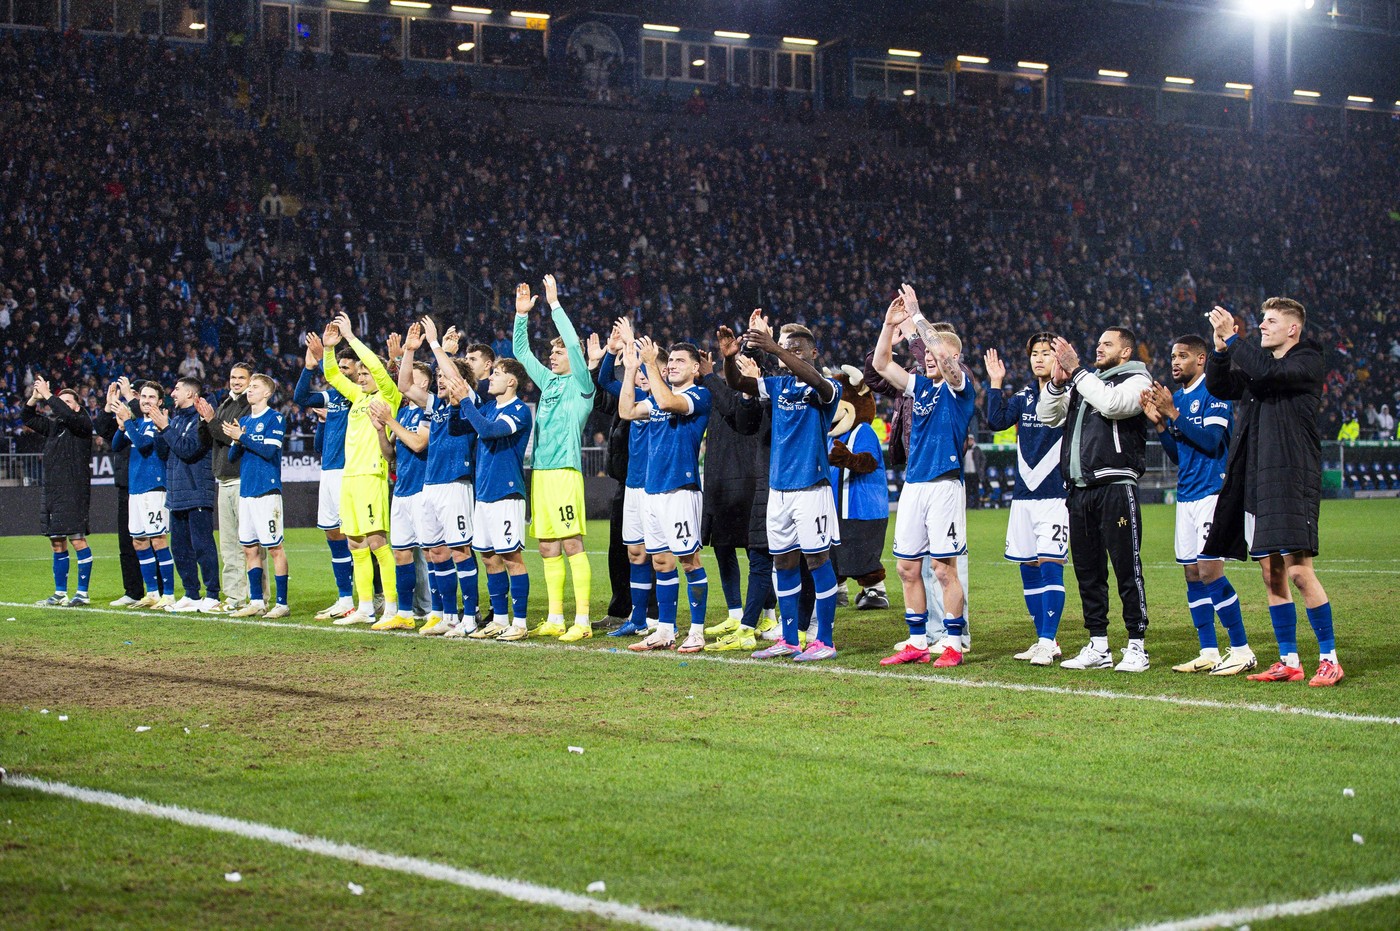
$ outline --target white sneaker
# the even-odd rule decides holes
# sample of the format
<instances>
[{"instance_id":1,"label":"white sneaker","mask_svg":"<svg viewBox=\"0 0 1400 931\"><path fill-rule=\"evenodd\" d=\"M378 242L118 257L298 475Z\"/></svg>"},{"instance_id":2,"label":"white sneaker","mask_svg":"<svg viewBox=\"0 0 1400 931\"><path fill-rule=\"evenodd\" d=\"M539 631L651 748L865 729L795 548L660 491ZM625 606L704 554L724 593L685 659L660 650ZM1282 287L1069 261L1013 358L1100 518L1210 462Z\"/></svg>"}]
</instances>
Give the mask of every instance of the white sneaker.
<instances>
[{"instance_id":1,"label":"white sneaker","mask_svg":"<svg viewBox=\"0 0 1400 931\"><path fill-rule=\"evenodd\" d=\"M444 636L456 626L440 616L429 615L429 618L419 630L419 634L423 636Z\"/></svg>"},{"instance_id":2,"label":"white sneaker","mask_svg":"<svg viewBox=\"0 0 1400 931\"><path fill-rule=\"evenodd\" d=\"M200 613L209 614L221 614L226 613L228 609L223 602L211 597L206 597L195 604L195 610Z\"/></svg>"},{"instance_id":3,"label":"white sneaker","mask_svg":"<svg viewBox=\"0 0 1400 931\"><path fill-rule=\"evenodd\" d=\"M1251 648L1246 646L1228 648L1223 658L1208 674L1214 676L1233 676L1257 667L1257 659Z\"/></svg>"},{"instance_id":4,"label":"white sneaker","mask_svg":"<svg viewBox=\"0 0 1400 931\"><path fill-rule=\"evenodd\" d=\"M1149 657L1147 652L1141 647L1134 643L1130 643L1122 652L1122 660L1113 668L1117 671L1124 672L1143 672L1149 668Z\"/></svg>"},{"instance_id":5,"label":"white sneaker","mask_svg":"<svg viewBox=\"0 0 1400 931\"><path fill-rule=\"evenodd\" d=\"M125 594L120 597L110 602L108 606L120 608L137 605L138 599L134 599Z\"/></svg>"},{"instance_id":6,"label":"white sneaker","mask_svg":"<svg viewBox=\"0 0 1400 931\"><path fill-rule=\"evenodd\" d=\"M477 629L477 624L475 619L466 619L459 622L449 630L443 634L444 639L460 639L465 638Z\"/></svg>"},{"instance_id":7,"label":"white sneaker","mask_svg":"<svg viewBox=\"0 0 1400 931\"><path fill-rule=\"evenodd\" d=\"M1053 666L1055 660L1061 656L1061 651L1057 643L1052 646L1045 646L1038 642L1028 651L1029 655L1028 660L1031 666Z\"/></svg>"},{"instance_id":8,"label":"white sneaker","mask_svg":"<svg viewBox=\"0 0 1400 931\"><path fill-rule=\"evenodd\" d=\"M191 599L187 596L180 597L180 599L165 607L165 610L172 613L192 613L198 610L198 606L199 602Z\"/></svg>"},{"instance_id":9,"label":"white sneaker","mask_svg":"<svg viewBox=\"0 0 1400 931\"><path fill-rule=\"evenodd\" d=\"M320 611L314 616L314 620L328 620L342 618L355 612L356 607L352 598L340 598L330 606Z\"/></svg>"},{"instance_id":10,"label":"white sneaker","mask_svg":"<svg viewBox=\"0 0 1400 931\"><path fill-rule=\"evenodd\" d=\"M152 610L171 611L175 602L173 595L163 595L151 606Z\"/></svg>"},{"instance_id":11,"label":"white sneaker","mask_svg":"<svg viewBox=\"0 0 1400 931\"><path fill-rule=\"evenodd\" d=\"M161 597L158 592L147 592L143 597L131 603L131 607L144 609L156 607L159 604Z\"/></svg>"},{"instance_id":12,"label":"white sneaker","mask_svg":"<svg viewBox=\"0 0 1400 931\"><path fill-rule=\"evenodd\" d=\"M1113 664L1110 651L1099 651L1091 644L1087 644L1076 657L1060 662L1061 668L1079 670L1111 668Z\"/></svg>"},{"instance_id":13,"label":"white sneaker","mask_svg":"<svg viewBox=\"0 0 1400 931\"><path fill-rule=\"evenodd\" d=\"M260 600L251 601L236 611L232 612L232 616L237 617L247 617L262 616L267 609L264 601Z\"/></svg>"},{"instance_id":14,"label":"white sneaker","mask_svg":"<svg viewBox=\"0 0 1400 931\"><path fill-rule=\"evenodd\" d=\"M261 616L266 619L276 619L288 617L290 613L288 605L282 604L276 604Z\"/></svg>"},{"instance_id":15,"label":"white sneaker","mask_svg":"<svg viewBox=\"0 0 1400 931\"><path fill-rule=\"evenodd\" d=\"M348 614L335 618L332 623L336 626L347 626L359 624L371 624L375 623L375 618L362 613L357 609Z\"/></svg>"},{"instance_id":16,"label":"white sneaker","mask_svg":"<svg viewBox=\"0 0 1400 931\"><path fill-rule=\"evenodd\" d=\"M1019 653L1013 655L1013 659L1020 661L1028 661L1032 658L1039 643L1038 639L1030 645L1027 649Z\"/></svg>"}]
</instances>

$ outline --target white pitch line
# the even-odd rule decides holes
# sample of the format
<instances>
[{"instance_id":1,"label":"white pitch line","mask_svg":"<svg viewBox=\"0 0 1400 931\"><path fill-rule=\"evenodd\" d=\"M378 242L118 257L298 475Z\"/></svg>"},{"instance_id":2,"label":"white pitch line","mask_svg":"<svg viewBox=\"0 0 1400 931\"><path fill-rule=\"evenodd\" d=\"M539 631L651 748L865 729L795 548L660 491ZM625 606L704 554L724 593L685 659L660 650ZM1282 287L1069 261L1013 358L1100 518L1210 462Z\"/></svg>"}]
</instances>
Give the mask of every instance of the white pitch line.
<instances>
[{"instance_id":1,"label":"white pitch line","mask_svg":"<svg viewBox=\"0 0 1400 931\"><path fill-rule=\"evenodd\" d=\"M1132 931L1200 931L1223 927L1237 927L1251 922L1270 920L1275 918L1308 915L1339 908L1355 906L1379 899L1400 896L1400 882L1329 893L1315 898L1253 907L1226 912L1219 912L1199 917L1138 926Z\"/></svg>"},{"instance_id":2,"label":"white pitch line","mask_svg":"<svg viewBox=\"0 0 1400 931\"><path fill-rule=\"evenodd\" d=\"M745 931L742 927L683 916L657 913L638 906L608 901L520 880L502 878L414 857L391 854L333 841L259 823L150 802L114 793L8 774L3 785L40 792L105 807L278 845L286 848L444 882L471 889L493 893L522 902L574 912L581 912L662 931Z\"/></svg>"},{"instance_id":3,"label":"white pitch line","mask_svg":"<svg viewBox=\"0 0 1400 931\"><path fill-rule=\"evenodd\" d=\"M991 680L964 679L940 674L902 673L828 665L777 663L745 658L722 657L699 653L686 655L685 661L749 667L803 674L820 674L938 684L957 687L1153 703L1184 707L1298 716L1352 723L1400 726L1400 718L1332 711L1288 705L1187 698L1165 695L1134 694L1105 689L1086 689ZM151 619L157 617L211 623L298 630L319 633L401 637L423 640L412 632L402 631L375 632L365 627L339 627L200 614L169 615L152 612L90 607L74 609L14 602L0 602L0 607L50 610L71 613L96 613ZM578 652L597 656L653 659L675 658L677 653L635 653L627 650L545 643L536 641L507 644L481 643L486 648L516 649L529 648ZM467 646L467 640L451 641L457 647Z\"/></svg>"}]
</instances>

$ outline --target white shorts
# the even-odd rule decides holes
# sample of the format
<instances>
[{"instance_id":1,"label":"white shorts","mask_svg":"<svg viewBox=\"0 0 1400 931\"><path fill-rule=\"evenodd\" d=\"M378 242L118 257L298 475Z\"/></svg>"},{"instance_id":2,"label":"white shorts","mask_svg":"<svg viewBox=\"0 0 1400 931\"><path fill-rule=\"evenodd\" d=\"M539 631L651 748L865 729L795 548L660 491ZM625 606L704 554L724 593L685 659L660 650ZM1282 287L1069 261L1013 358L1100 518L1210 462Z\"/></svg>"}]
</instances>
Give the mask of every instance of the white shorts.
<instances>
[{"instance_id":1,"label":"white shorts","mask_svg":"<svg viewBox=\"0 0 1400 931\"><path fill-rule=\"evenodd\" d=\"M655 494L643 493L643 513L646 551L651 554L670 552L678 557L695 553L700 547L700 525L703 501L702 493L695 489L677 489L667 492Z\"/></svg>"},{"instance_id":2,"label":"white shorts","mask_svg":"<svg viewBox=\"0 0 1400 931\"><path fill-rule=\"evenodd\" d=\"M319 484L317 524L319 530L336 530L341 526L340 509L343 468L334 470L322 470Z\"/></svg>"},{"instance_id":3,"label":"white shorts","mask_svg":"<svg viewBox=\"0 0 1400 931\"><path fill-rule=\"evenodd\" d=\"M777 556L800 548L804 553L820 553L841 542L833 492L828 484L819 484L790 492L770 489L767 501L766 529L770 553Z\"/></svg>"},{"instance_id":4,"label":"white shorts","mask_svg":"<svg viewBox=\"0 0 1400 931\"><path fill-rule=\"evenodd\" d=\"M906 483L900 494L896 516L893 553L899 559L920 559L925 556L942 559L960 556L966 552L966 491L960 481L943 481Z\"/></svg>"},{"instance_id":5,"label":"white shorts","mask_svg":"<svg viewBox=\"0 0 1400 931\"><path fill-rule=\"evenodd\" d=\"M167 491L162 490L129 495L128 531L133 538L147 538L163 535L169 533L169 512L166 505Z\"/></svg>"},{"instance_id":6,"label":"white shorts","mask_svg":"<svg viewBox=\"0 0 1400 931\"><path fill-rule=\"evenodd\" d=\"M507 554L521 550L527 526L525 500L519 496L490 502L476 502L474 508L474 548L480 552Z\"/></svg>"},{"instance_id":7,"label":"white shorts","mask_svg":"<svg viewBox=\"0 0 1400 931\"><path fill-rule=\"evenodd\" d=\"M277 493L256 497L239 497L239 541L244 546L260 545L264 547L273 547L282 545L284 531L282 494Z\"/></svg>"},{"instance_id":8,"label":"white shorts","mask_svg":"<svg viewBox=\"0 0 1400 931\"><path fill-rule=\"evenodd\" d=\"M622 540L625 545L637 545L645 542L645 522L644 515L646 494L643 488L634 488L629 486L624 489L624 502L622 522Z\"/></svg>"},{"instance_id":9,"label":"white shorts","mask_svg":"<svg viewBox=\"0 0 1400 931\"><path fill-rule=\"evenodd\" d=\"M1049 499L1016 499L1012 502L1006 536L1005 559L1019 563L1028 563L1039 559L1066 560L1068 556L1069 517L1065 498Z\"/></svg>"},{"instance_id":10,"label":"white shorts","mask_svg":"<svg viewBox=\"0 0 1400 931\"><path fill-rule=\"evenodd\" d=\"M425 485L421 495L425 505L419 510L420 519L418 527L420 545L427 547L439 546L458 547L471 545L473 540L474 491L470 480L434 485Z\"/></svg>"},{"instance_id":11,"label":"white shorts","mask_svg":"<svg viewBox=\"0 0 1400 931\"><path fill-rule=\"evenodd\" d=\"M1175 554L1177 562L1184 565L1195 564L1199 559L1205 540L1211 530L1218 495L1212 495L1197 501L1191 502L1177 502L1175 524Z\"/></svg>"},{"instance_id":12,"label":"white shorts","mask_svg":"<svg viewBox=\"0 0 1400 931\"><path fill-rule=\"evenodd\" d=\"M419 514L424 493L420 490L417 494L405 496L392 496L391 504L389 535L391 547L398 550L420 547L420 535L418 531Z\"/></svg>"}]
</instances>

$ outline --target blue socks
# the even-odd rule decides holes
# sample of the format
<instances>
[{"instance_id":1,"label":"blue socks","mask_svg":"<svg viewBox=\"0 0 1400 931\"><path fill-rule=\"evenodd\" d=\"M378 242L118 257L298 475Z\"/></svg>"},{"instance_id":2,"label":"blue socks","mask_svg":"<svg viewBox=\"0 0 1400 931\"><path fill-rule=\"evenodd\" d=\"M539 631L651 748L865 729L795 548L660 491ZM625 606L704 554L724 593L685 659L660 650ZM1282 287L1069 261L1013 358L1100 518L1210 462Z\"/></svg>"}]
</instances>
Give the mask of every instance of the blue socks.
<instances>
[{"instance_id":1,"label":"blue socks","mask_svg":"<svg viewBox=\"0 0 1400 931\"><path fill-rule=\"evenodd\" d=\"M93 554L90 546L76 551L76 560L78 568L77 594L87 595L93 567Z\"/></svg>"},{"instance_id":2,"label":"blue socks","mask_svg":"<svg viewBox=\"0 0 1400 931\"><path fill-rule=\"evenodd\" d=\"M150 594L157 594L159 590L159 579L155 554L150 548L137 551L138 560L146 592Z\"/></svg>"},{"instance_id":3,"label":"blue socks","mask_svg":"<svg viewBox=\"0 0 1400 931\"><path fill-rule=\"evenodd\" d=\"M679 573L674 569L668 572L656 571L655 580L658 604L658 620L660 625L664 626L669 625L673 633L678 611L679 589Z\"/></svg>"},{"instance_id":4,"label":"blue socks","mask_svg":"<svg viewBox=\"0 0 1400 931\"><path fill-rule=\"evenodd\" d=\"M708 599L708 579L706 571L702 566L693 571L687 571L686 575L688 587L690 614L690 623L692 627L698 624L703 628Z\"/></svg>"},{"instance_id":5,"label":"blue socks","mask_svg":"<svg viewBox=\"0 0 1400 931\"><path fill-rule=\"evenodd\" d=\"M905 621L907 625L911 636L925 636L927 632L927 611L917 613L906 611L905 616Z\"/></svg>"},{"instance_id":6,"label":"blue socks","mask_svg":"<svg viewBox=\"0 0 1400 931\"><path fill-rule=\"evenodd\" d=\"M1272 623L1281 656L1297 653L1297 623L1296 610L1294 605L1291 601L1286 603L1269 607L1270 618Z\"/></svg>"},{"instance_id":7,"label":"blue socks","mask_svg":"<svg viewBox=\"0 0 1400 931\"><path fill-rule=\"evenodd\" d=\"M277 604L283 606L287 605L288 589L288 575L275 575L276 596Z\"/></svg>"},{"instance_id":8,"label":"blue socks","mask_svg":"<svg viewBox=\"0 0 1400 931\"><path fill-rule=\"evenodd\" d=\"M817 620L817 639L828 646L834 646L833 633L838 584L834 569L829 559L811 571L815 592L815 612Z\"/></svg>"},{"instance_id":9,"label":"blue socks","mask_svg":"<svg viewBox=\"0 0 1400 931\"><path fill-rule=\"evenodd\" d=\"M1335 651L1335 640L1330 602L1326 602L1315 608L1306 608L1306 615L1317 637L1319 644L1320 653L1325 655Z\"/></svg>"},{"instance_id":10,"label":"blue socks","mask_svg":"<svg viewBox=\"0 0 1400 931\"><path fill-rule=\"evenodd\" d=\"M1215 618L1214 605L1205 583L1188 580L1186 584L1189 613L1196 629L1201 649L1218 649L1218 641L1214 624Z\"/></svg>"},{"instance_id":11,"label":"blue socks","mask_svg":"<svg viewBox=\"0 0 1400 931\"><path fill-rule=\"evenodd\" d=\"M649 561L639 564L629 563L631 606L629 622L635 627L646 624L646 613L653 585L653 570Z\"/></svg>"},{"instance_id":12,"label":"blue socks","mask_svg":"<svg viewBox=\"0 0 1400 931\"><path fill-rule=\"evenodd\" d=\"M775 591L778 601L779 614L782 628L782 640L795 648L799 643L799 604L801 588L801 568L781 569L775 566L773 571Z\"/></svg>"},{"instance_id":13,"label":"blue socks","mask_svg":"<svg viewBox=\"0 0 1400 931\"><path fill-rule=\"evenodd\" d=\"M247 570L251 602L264 600L263 582L264 580L264 570L261 568L251 568Z\"/></svg>"},{"instance_id":14,"label":"blue socks","mask_svg":"<svg viewBox=\"0 0 1400 931\"><path fill-rule=\"evenodd\" d=\"M470 552L466 559L456 562L455 567L456 578L461 591L462 599L462 616L475 619L479 606L478 563L474 552Z\"/></svg>"},{"instance_id":15,"label":"blue socks","mask_svg":"<svg viewBox=\"0 0 1400 931\"><path fill-rule=\"evenodd\" d=\"M493 619L508 619L510 615L510 600L509 595L510 585L506 571L487 572L486 587Z\"/></svg>"},{"instance_id":16,"label":"blue socks","mask_svg":"<svg viewBox=\"0 0 1400 931\"><path fill-rule=\"evenodd\" d=\"M175 565L173 555L168 547L154 550L160 574L160 590L162 596L173 596L175 589Z\"/></svg>"},{"instance_id":17,"label":"blue socks","mask_svg":"<svg viewBox=\"0 0 1400 931\"><path fill-rule=\"evenodd\" d=\"M1021 563L1020 568L1023 590L1023 596L1029 613L1034 623L1038 636L1043 636L1043 596L1044 592L1041 568L1039 564L1029 564Z\"/></svg>"},{"instance_id":18,"label":"blue socks","mask_svg":"<svg viewBox=\"0 0 1400 931\"><path fill-rule=\"evenodd\" d=\"M348 541L344 539L336 540L327 539L327 543L331 553L333 573L339 598L353 598L353 566Z\"/></svg>"},{"instance_id":19,"label":"blue socks","mask_svg":"<svg viewBox=\"0 0 1400 931\"><path fill-rule=\"evenodd\" d=\"M411 561L405 564L396 564L396 577L397 607L400 614L407 616L412 616L417 573L414 565Z\"/></svg>"},{"instance_id":20,"label":"blue socks","mask_svg":"<svg viewBox=\"0 0 1400 931\"><path fill-rule=\"evenodd\" d=\"M1226 577L1221 577L1206 585L1206 594L1210 597L1213 608L1227 632L1231 647L1243 647L1247 645L1247 637L1237 594Z\"/></svg>"},{"instance_id":21,"label":"blue socks","mask_svg":"<svg viewBox=\"0 0 1400 931\"><path fill-rule=\"evenodd\" d=\"M52 563L55 593L61 593L66 594L67 590L70 561L69 553L65 551L60 553L55 551L52 555Z\"/></svg>"},{"instance_id":22,"label":"blue socks","mask_svg":"<svg viewBox=\"0 0 1400 931\"><path fill-rule=\"evenodd\" d=\"M437 592L442 603L442 610L445 617L458 617L458 580L454 561L450 557L440 562L430 562L429 566L430 576L434 588Z\"/></svg>"},{"instance_id":23,"label":"blue socks","mask_svg":"<svg viewBox=\"0 0 1400 931\"><path fill-rule=\"evenodd\" d=\"M960 638L966 625L965 615L961 615L955 618L945 616L944 625L947 631L949 638Z\"/></svg>"},{"instance_id":24,"label":"blue socks","mask_svg":"<svg viewBox=\"0 0 1400 931\"><path fill-rule=\"evenodd\" d=\"M1039 567L1042 585L1042 617L1039 633L1041 637L1052 641L1056 639L1059 624L1062 616L1066 596L1064 582L1064 564L1043 561Z\"/></svg>"},{"instance_id":25,"label":"blue socks","mask_svg":"<svg viewBox=\"0 0 1400 931\"><path fill-rule=\"evenodd\" d=\"M528 573L522 573L509 576L509 586L515 626L525 626L528 615L528 601L530 582Z\"/></svg>"}]
</instances>

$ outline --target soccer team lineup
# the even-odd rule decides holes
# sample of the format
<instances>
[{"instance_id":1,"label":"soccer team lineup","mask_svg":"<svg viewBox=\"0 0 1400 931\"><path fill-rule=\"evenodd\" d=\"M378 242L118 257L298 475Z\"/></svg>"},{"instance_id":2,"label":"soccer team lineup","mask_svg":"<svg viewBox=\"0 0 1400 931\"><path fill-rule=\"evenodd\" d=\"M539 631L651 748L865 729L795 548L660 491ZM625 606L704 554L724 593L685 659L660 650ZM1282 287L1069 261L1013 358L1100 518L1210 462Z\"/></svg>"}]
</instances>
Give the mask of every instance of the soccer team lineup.
<instances>
[{"instance_id":1,"label":"soccer team lineup","mask_svg":"<svg viewBox=\"0 0 1400 931\"><path fill-rule=\"evenodd\" d=\"M527 282L516 287L512 359L427 316L377 350L359 339L346 312L305 337L305 364L291 398L323 419L315 440L321 458L317 526L325 535L337 597L314 621L454 639L577 643L595 636L581 451L585 426L596 405L608 404L625 431L626 470L616 514L628 588L612 592L606 634L635 652L738 653L760 660L818 663L839 657L836 612L856 582L855 609L887 609L886 565L894 564L908 634L878 664L959 667L969 660L966 472L978 386L953 326L925 319L913 286L902 285L884 313L864 371L821 368L812 331L753 312L742 334L720 324L709 352L686 340L661 347L626 318L582 341L549 274L536 293ZM1342 682L1329 597L1316 573L1322 468L1316 413L1323 386L1322 355L1305 338L1306 308L1279 296L1262 302L1253 340L1242 318L1218 306L1208 316L1209 338L1187 333L1171 341L1171 388L1151 379L1132 329L1111 326L1098 336L1089 365L1063 335L1037 332L1023 349L985 352L985 419L993 431L1015 428L1017 460L1003 555L1018 567L1027 616L986 621L1023 626L1030 644L1013 658L1036 667L1145 673L1151 666L1139 489L1150 435L1177 465L1174 550L1200 652L1169 665L1173 672L1330 688ZM99 435L125 460L124 541L136 559L141 587L112 601L111 607L275 620L313 613L294 607L284 532L281 466L286 427L274 378L236 364L216 409L193 376L169 386L120 378L96 421L81 410L76 392L36 379L25 409L25 425L46 437L42 532L52 542L54 589L43 607L88 607L95 560L88 542L87 460ZM1248 639L1240 592L1224 571L1228 560L1258 563L1263 582L1240 583L1245 596L1266 604L1278 660L1261 663ZM1088 642L1060 647L1070 557ZM873 391L892 407L886 453L870 418L856 419L853 394ZM715 535L731 541L719 566L726 615L713 608L702 553ZM525 547L538 546L548 613L532 624ZM887 455L904 465L889 550ZM1110 647L1110 566L1127 638ZM541 313L556 332L541 363L529 335ZM701 469L707 444L713 466L717 448L742 450L733 470ZM1008 362L1032 375L1023 388L1008 382ZM1300 649L1298 600L1313 635ZM746 550L746 580L734 554Z\"/></svg>"}]
</instances>

